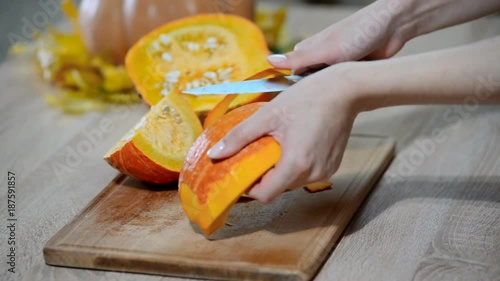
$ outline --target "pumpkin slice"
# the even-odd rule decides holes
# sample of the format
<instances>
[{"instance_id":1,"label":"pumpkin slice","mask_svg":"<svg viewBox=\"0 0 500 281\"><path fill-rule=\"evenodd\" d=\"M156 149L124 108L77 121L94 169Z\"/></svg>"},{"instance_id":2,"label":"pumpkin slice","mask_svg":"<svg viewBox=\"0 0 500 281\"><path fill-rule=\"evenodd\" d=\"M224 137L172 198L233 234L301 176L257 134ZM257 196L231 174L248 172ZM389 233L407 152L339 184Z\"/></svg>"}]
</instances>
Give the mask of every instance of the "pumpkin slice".
<instances>
[{"instance_id":1,"label":"pumpkin slice","mask_svg":"<svg viewBox=\"0 0 500 281\"><path fill-rule=\"evenodd\" d=\"M190 150L181 171L179 181L179 193L182 206L189 219L197 225L206 235L210 235L222 227L230 209L240 196L258 180L272 167L278 162L281 154L280 145L270 136L263 137L248 145L232 157L218 161L212 161L206 154L209 148L223 137L232 128L250 116L265 103L252 103L232 110L206 129L196 141Z\"/></svg>"},{"instance_id":2,"label":"pumpkin slice","mask_svg":"<svg viewBox=\"0 0 500 281\"><path fill-rule=\"evenodd\" d=\"M141 95L148 104L153 105L160 101L162 97L172 92L225 82L240 81L253 74L270 67L266 59L269 53L264 36L259 28L252 22L239 16L218 14L202 14L173 21L156 29L139 40L129 51L126 57L126 68ZM225 97L218 95L209 95L199 96L185 95L193 110L198 113L209 111ZM258 98L260 94L238 96L230 105L233 107L250 102Z\"/></svg>"},{"instance_id":3,"label":"pumpkin slice","mask_svg":"<svg viewBox=\"0 0 500 281\"><path fill-rule=\"evenodd\" d=\"M134 128L132 128L103 158L114 167L125 174L143 181L158 184L171 182L177 180L184 160L190 147L202 131L202 126L197 116L180 94L176 93L171 93L154 106L150 110Z\"/></svg>"}]
</instances>

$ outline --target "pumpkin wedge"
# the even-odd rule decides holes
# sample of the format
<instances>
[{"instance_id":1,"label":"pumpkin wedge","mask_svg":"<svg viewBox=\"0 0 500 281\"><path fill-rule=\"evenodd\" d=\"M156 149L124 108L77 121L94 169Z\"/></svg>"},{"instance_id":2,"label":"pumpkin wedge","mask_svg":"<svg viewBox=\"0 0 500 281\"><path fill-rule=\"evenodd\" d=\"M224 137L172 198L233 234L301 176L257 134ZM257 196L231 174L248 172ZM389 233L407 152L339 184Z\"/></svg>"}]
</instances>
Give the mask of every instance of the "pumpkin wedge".
<instances>
[{"instance_id":1,"label":"pumpkin wedge","mask_svg":"<svg viewBox=\"0 0 500 281\"><path fill-rule=\"evenodd\" d=\"M203 14L173 21L154 30L139 40L128 52L126 58L126 67L128 72L141 95L148 104L153 105L160 101L162 97L174 91L179 91L219 83L243 80L253 74L270 67L266 59L269 53L264 36L259 28L252 22L239 16L219 14ZM209 111L224 98L219 95L213 95L197 96L185 95L192 108L198 113ZM238 96L231 104L231 108L257 100L260 94Z\"/></svg>"},{"instance_id":2,"label":"pumpkin wedge","mask_svg":"<svg viewBox=\"0 0 500 281\"><path fill-rule=\"evenodd\" d=\"M202 126L197 116L180 94L176 93L171 93L150 109L148 113L104 156L105 160L114 167L125 174L143 181L158 184L171 182L177 180L184 160L191 146L202 131Z\"/></svg>"},{"instance_id":3,"label":"pumpkin wedge","mask_svg":"<svg viewBox=\"0 0 500 281\"><path fill-rule=\"evenodd\" d=\"M180 174L179 183L179 195L182 206L189 219L197 225L208 236L223 227L228 213L233 204L238 200L240 196L258 180L272 167L278 162L281 154L280 145L270 136L265 136L249 144L232 157L218 161L212 161L205 153L232 128L250 116L265 103L252 103L234 109L216 121L203 132L193 145L188 154Z\"/></svg>"}]
</instances>

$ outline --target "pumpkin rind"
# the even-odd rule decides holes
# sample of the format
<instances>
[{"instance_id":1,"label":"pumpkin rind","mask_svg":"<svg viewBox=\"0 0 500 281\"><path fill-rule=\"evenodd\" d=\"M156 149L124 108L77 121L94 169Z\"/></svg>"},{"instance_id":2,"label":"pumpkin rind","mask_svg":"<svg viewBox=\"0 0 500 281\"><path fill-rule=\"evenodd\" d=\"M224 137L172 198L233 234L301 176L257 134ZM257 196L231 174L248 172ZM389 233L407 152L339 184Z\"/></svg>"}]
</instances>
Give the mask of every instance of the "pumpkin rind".
<instances>
[{"instance_id":1,"label":"pumpkin rind","mask_svg":"<svg viewBox=\"0 0 500 281\"><path fill-rule=\"evenodd\" d=\"M84 0L80 3L78 20L81 34L85 44L92 54L106 57L111 59L116 63L122 63L128 49L127 39L125 33L123 9L123 1L106 1Z\"/></svg>"},{"instance_id":2,"label":"pumpkin rind","mask_svg":"<svg viewBox=\"0 0 500 281\"><path fill-rule=\"evenodd\" d=\"M141 181L159 184L172 182L178 179L179 173L175 171L173 171L161 166L150 159L135 146L133 141L128 141L121 149L116 151L105 158L106 161L116 169L124 173Z\"/></svg>"}]
</instances>

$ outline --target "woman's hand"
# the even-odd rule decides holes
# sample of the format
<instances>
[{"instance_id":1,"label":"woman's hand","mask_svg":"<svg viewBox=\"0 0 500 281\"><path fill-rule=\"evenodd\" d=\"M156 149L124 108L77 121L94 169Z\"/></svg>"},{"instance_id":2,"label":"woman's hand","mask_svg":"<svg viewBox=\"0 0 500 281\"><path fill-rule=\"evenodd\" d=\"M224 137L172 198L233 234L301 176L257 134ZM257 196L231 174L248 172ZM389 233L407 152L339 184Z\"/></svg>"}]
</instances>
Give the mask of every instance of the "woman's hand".
<instances>
[{"instance_id":1,"label":"woman's hand","mask_svg":"<svg viewBox=\"0 0 500 281\"><path fill-rule=\"evenodd\" d=\"M298 43L293 51L284 55L272 55L268 57L269 62L276 68L292 69L299 73L309 69L321 68L325 66L348 61L383 59L391 57L397 53L411 37L411 30L406 29L406 26L399 23L405 18L403 14L406 10L403 6L408 4L409 0L379 0L343 20L338 22L309 38Z\"/></svg>"},{"instance_id":2,"label":"woman's hand","mask_svg":"<svg viewBox=\"0 0 500 281\"><path fill-rule=\"evenodd\" d=\"M330 67L306 78L291 87L267 104L246 120L234 128L218 143L207 154L212 158L217 159L229 157L254 140L264 135L272 135L282 147L282 155L277 165L266 173L260 182L250 189L249 195L262 202L268 203L285 190L301 187L314 182L328 180L339 167L353 122L357 114L352 93L353 88L348 78L338 65Z\"/></svg>"},{"instance_id":3,"label":"woman's hand","mask_svg":"<svg viewBox=\"0 0 500 281\"><path fill-rule=\"evenodd\" d=\"M297 44L294 51L283 55L272 55L268 57L269 62L276 68L292 69L299 73L309 69L316 69L342 62L351 61L385 59L393 56L412 38L440 29L458 24L482 17L492 13L500 11L500 1L484 0L471 1L467 0L378 0L343 20L334 24L313 36Z\"/></svg>"}]
</instances>

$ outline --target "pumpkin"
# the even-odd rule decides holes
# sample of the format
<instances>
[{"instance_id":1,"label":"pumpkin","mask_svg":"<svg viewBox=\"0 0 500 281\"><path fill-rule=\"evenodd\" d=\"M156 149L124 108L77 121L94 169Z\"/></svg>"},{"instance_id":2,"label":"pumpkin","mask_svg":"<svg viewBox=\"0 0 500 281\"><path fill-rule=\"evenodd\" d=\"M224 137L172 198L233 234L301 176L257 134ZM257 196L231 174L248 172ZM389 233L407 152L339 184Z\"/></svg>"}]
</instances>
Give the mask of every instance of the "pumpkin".
<instances>
[{"instance_id":1,"label":"pumpkin","mask_svg":"<svg viewBox=\"0 0 500 281\"><path fill-rule=\"evenodd\" d=\"M179 93L172 93L150 109L148 113L103 157L106 161L121 172L142 181L159 184L172 182L177 180L184 160L189 149L201 132L202 127L198 117Z\"/></svg>"},{"instance_id":2,"label":"pumpkin","mask_svg":"<svg viewBox=\"0 0 500 281\"><path fill-rule=\"evenodd\" d=\"M205 0L116 0L110 1L82 0L79 9L79 25L86 46L93 54L109 56L117 63L123 62L126 52L137 40L150 31L163 24L179 18L196 14L221 12L232 13L244 16L253 20L253 0L241 0L236 3L230 0L209 1Z\"/></svg>"},{"instance_id":3,"label":"pumpkin","mask_svg":"<svg viewBox=\"0 0 500 281\"><path fill-rule=\"evenodd\" d=\"M259 28L252 22L239 16L216 14L205 14L176 20L158 28L140 39L129 51L126 57L126 69L143 98L148 104L153 105L172 92L214 84L233 81L240 81L270 66L265 58L269 53L264 36ZM184 95L196 113L208 112L225 97L218 95L208 95L200 96ZM257 100L262 94L239 95L231 104L230 108Z\"/></svg>"},{"instance_id":4,"label":"pumpkin","mask_svg":"<svg viewBox=\"0 0 500 281\"><path fill-rule=\"evenodd\" d=\"M231 111L206 128L190 149L181 171L179 181L179 193L181 205L189 219L194 223L208 236L223 227L230 208L234 205L241 195L268 170L276 164L280 157L281 151L280 145L270 136L265 136L249 144L232 157L218 161L212 161L207 155L207 151L232 128L251 115L265 103L260 102L245 105Z\"/></svg>"}]
</instances>

